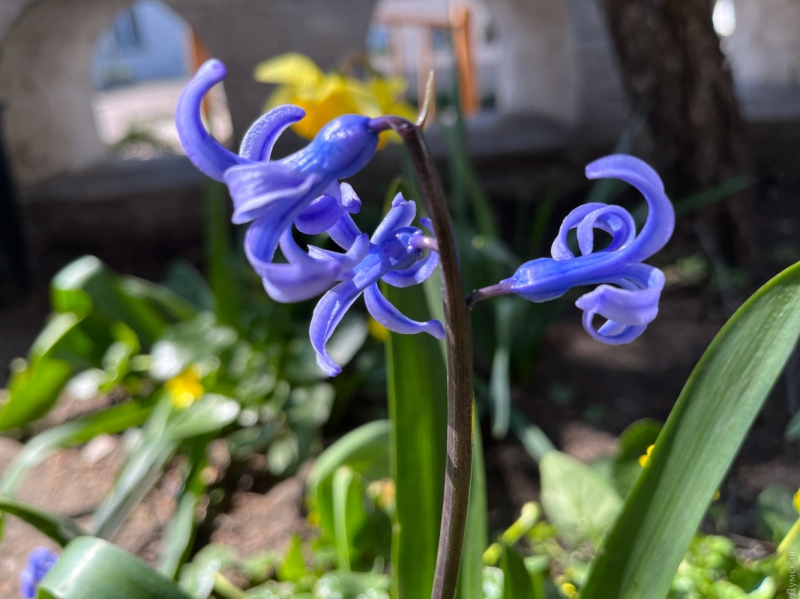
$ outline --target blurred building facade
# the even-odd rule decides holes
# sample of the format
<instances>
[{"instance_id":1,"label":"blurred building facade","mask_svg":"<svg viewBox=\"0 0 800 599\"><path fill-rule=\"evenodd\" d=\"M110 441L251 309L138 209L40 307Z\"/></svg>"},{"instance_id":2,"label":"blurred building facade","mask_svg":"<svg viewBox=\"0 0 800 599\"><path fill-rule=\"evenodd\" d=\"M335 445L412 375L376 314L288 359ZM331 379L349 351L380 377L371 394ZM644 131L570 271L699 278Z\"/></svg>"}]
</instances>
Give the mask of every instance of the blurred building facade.
<instances>
[{"instance_id":1,"label":"blurred building facade","mask_svg":"<svg viewBox=\"0 0 800 599\"><path fill-rule=\"evenodd\" d=\"M118 80L168 76L186 68L186 31L190 26L212 54L225 62L230 73L225 83L235 139L259 115L268 90L252 79L253 67L263 59L289 51L304 52L326 69L346 56L364 51L372 18L382 12L447 14L448 0L164 0L164 6L149 0L120 22L119 31L107 30L133 0L3 0L0 4L0 99L4 107L5 139L16 179L25 187L62 173L77 172L105 160L109 149L99 137L91 104L98 85L108 85ZM483 94L492 96L493 112L479 114L469 126L478 129L476 151L505 154L589 140L613 145L631 114L599 0L459 0L469 4L475 16L473 36ZM800 117L797 89L800 73L800 3L795 0L725 0L733 3L736 26L722 42L734 69L746 116L763 119Z\"/></svg>"}]
</instances>

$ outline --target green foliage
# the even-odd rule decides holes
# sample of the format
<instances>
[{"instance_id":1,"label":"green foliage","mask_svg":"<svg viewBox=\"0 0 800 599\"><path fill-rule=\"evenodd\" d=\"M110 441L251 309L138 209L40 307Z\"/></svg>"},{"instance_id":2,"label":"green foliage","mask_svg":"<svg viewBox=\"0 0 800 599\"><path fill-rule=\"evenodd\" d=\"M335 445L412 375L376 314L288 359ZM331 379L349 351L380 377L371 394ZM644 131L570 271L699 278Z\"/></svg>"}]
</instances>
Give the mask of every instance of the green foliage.
<instances>
[{"instance_id":1,"label":"green foliage","mask_svg":"<svg viewBox=\"0 0 800 599\"><path fill-rule=\"evenodd\" d=\"M105 541L91 537L80 537L68 544L55 566L42 581L38 589L37 599L83 599L87 597L101 597L105 599L191 599L175 582L151 568L141 560Z\"/></svg>"},{"instance_id":2,"label":"green foliage","mask_svg":"<svg viewBox=\"0 0 800 599\"><path fill-rule=\"evenodd\" d=\"M595 547L599 546L604 533L614 521L622 505L622 500L616 491L599 475L590 468L567 455L557 451L551 451L542 458L540 465L542 492L541 496L542 506L561 539L571 546L576 546L584 542L589 542Z\"/></svg>"},{"instance_id":3,"label":"green foliage","mask_svg":"<svg viewBox=\"0 0 800 599\"><path fill-rule=\"evenodd\" d=\"M140 434L131 436L126 458L111 491L94 514L91 534L109 539L177 456L184 483L175 514L166 529L160 569L174 578L190 554L196 524L196 509L207 488L202 476L207 444L215 437L226 441L233 459L246 459L255 452L266 453L272 474L289 474L318 447L318 432L329 416L337 392L317 368L304 331L290 316L290 308L271 304L260 289L256 301L239 310L229 303L225 317L238 319L237 326L222 326L205 301L207 297L218 299L189 265L175 268L184 297L166 287L116 274L94 257L85 257L69 265L54 278L52 288L54 314L32 347L26 363L14 371L6 399L0 407L0 430L22 428L49 412L66 386L85 397L113 392L119 402L98 412L68 421L31 438L0 480L0 492L6 495L3 511L21 517L55 538L67 525L14 508L13 497L29 471L55 451L89 441L100 434L113 434L141 427ZM366 324L355 314L343 324L330 344L340 363L347 364L366 340ZM227 269L228 283L237 269Z\"/></svg>"},{"instance_id":4,"label":"green foliage","mask_svg":"<svg viewBox=\"0 0 800 599\"><path fill-rule=\"evenodd\" d=\"M389 410L393 425L391 457L391 473L396 485L394 538L392 552L392 572L396 595L400 597L422 597L430 595L435 567L441 517L446 457L446 372L443 358L438 342L428 335L390 335L386 345ZM427 320L426 304L418 289L398 289L386 286L383 293L403 313L416 320Z\"/></svg>"},{"instance_id":5,"label":"green foliage","mask_svg":"<svg viewBox=\"0 0 800 599\"><path fill-rule=\"evenodd\" d=\"M605 541L603 553L596 559L586 585L581 591L583 599L612 596L619 597L663 596L698 525L753 421L795 345L800 331L800 266L795 265L774 278L745 303L722 329L693 372L657 441L648 465L637 479L627 498L621 514Z\"/></svg>"}]
</instances>

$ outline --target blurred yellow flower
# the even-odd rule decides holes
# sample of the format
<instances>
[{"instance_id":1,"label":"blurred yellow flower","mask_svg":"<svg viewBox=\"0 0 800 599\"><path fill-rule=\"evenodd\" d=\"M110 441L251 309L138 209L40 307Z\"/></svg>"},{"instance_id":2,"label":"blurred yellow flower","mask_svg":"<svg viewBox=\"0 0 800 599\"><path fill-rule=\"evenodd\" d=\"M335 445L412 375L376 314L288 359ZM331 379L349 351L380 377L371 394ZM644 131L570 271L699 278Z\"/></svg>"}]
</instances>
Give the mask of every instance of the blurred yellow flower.
<instances>
[{"instance_id":1,"label":"blurred yellow flower","mask_svg":"<svg viewBox=\"0 0 800 599\"><path fill-rule=\"evenodd\" d=\"M800 512L800 489L798 489L793 498L793 503L796 510L796 511Z\"/></svg>"},{"instance_id":2,"label":"blurred yellow flower","mask_svg":"<svg viewBox=\"0 0 800 599\"><path fill-rule=\"evenodd\" d=\"M181 409L187 408L198 399L204 395L205 389L201 383L202 373L199 367L193 365L181 374L167 381L164 386L172 397L173 404L176 408Z\"/></svg>"},{"instance_id":3,"label":"blurred yellow flower","mask_svg":"<svg viewBox=\"0 0 800 599\"><path fill-rule=\"evenodd\" d=\"M284 104L294 104L306 110L306 117L291 127L301 138L312 139L325 124L337 117L347 114L359 114L374 117L390 114L413 120L417 119L415 109L400 99L407 86L401 79L389 79L374 75L365 81L336 72L325 73L309 58L299 53L287 53L261 63L255 68L254 77L258 82L278 84L279 86L266 101L265 110ZM381 148L388 140L399 141L399 137L390 130L381 134Z\"/></svg>"},{"instance_id":4,"label":"blurred yellow flower","mask_svg":"<svg viewBox=\"0 0 800 599\"><path fill-rule=\"evenodd\" d=\"M561 585L561 590L564 595L569 599L574 599L578 597L578 593L576 587L572 584L567 582Z\"/></svg>"},{"instance_id":5,"label":"blurred yellow flower","mask_svg":"<svg viewBox=\"0 0 800 599\"><path fill-rule=\"evenodd\" d=\"M650 445L647 449L645 454L639 457L639 463L642 468L646 467L649 463L651 454L654 448L654 445Z\"/></svg>"},{"instance_id":6,"label":"blurred yellow flower","mask_svg":"<svg viewBox=\"0 0 800 599\"><path fill-rule=\"evenodd\" d=\"M388 339L389 333L388 329L380 323L370 316L368 319L368 331L371 336L380 342L384 342Z\"/></svg>"}]
</instances>

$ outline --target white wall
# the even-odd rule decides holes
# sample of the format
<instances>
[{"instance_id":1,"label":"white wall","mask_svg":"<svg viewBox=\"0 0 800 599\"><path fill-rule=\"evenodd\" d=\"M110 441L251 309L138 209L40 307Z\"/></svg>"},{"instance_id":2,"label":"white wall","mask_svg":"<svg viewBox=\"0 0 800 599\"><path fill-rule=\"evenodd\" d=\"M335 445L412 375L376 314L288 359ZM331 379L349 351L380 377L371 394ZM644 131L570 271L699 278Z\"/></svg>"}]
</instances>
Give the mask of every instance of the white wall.
<instances>
[{"instance_id":1,"label":"white wall","mask_svg":"<svg viewBox=\"0 0 800 599\"><path fill-rule=\"evenodd\" d=\"M737 83L744 85L783 85L800 83L800 3L796 0L735 0L736 28L733 34L725 40L723 46L731 63Z\"/></svg>"},{"instance_id":2,"label":"white wall","mask_svg":"<svg viewBox=\"0 0 800 599\"><path fill-rule=\"evenodd\" d=\"M497 106L501 112L538 114L571 124L576 123L580 117L580 86L575 39L572 24L565 0L493 0L488 5L495 19L501 54L497 79Z\"/></svg>"}]
</instances>

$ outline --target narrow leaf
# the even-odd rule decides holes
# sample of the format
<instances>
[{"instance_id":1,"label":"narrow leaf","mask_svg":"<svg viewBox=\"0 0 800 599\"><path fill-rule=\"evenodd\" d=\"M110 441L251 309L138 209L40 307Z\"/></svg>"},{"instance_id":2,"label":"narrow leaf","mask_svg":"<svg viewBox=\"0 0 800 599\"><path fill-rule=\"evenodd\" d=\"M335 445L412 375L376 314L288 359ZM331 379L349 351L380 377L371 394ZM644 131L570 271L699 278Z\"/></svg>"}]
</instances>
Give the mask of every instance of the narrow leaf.
<instances>
[{"instance_id":1,"label":"narrow leaf","mask_svg":"<svg viewBox=\"0 0 800 599\"><path fill-rule=\"evenodd\" d=\"M444 361L438 341L426 334L412 335L390 334L387 344L387 376L390 413L394 425L392 441L392 471L396 486L396 521L392 555L395 595L402 598L430 597L435 566L441 516L446 458L446 374ZM385 295L401 312L417 320L428 320L425 300L419 288L399 289L386 286L384 290Z\"/></svg>"},{"instance_id":2,"label":"narrow leaf","mask_svg":"<svg viewBox=\"0 0 800 599\"><path fill-rule=\"evenodd\" d=\"M136 557L105 541L91 537L78 537L67 546L53 569L48 573L39 585L37 599L84 599L88 598L105 599L192 599L177 584Z\"/></svg>"},{"instance_id":3,"label":"narrow leaf","mask_svg":"<svg viewBox=\"0 0 800 599\"><path fill-rule=\"evenodd\" d=\"M594 562L581 593L582 599L664 597L676 570L712 498L800 336L800 265L795 265L778 275L753 295L732 317L713 341L691 375L655 445L648 466L644 468L630 491L622 512Z\"/></svg>"},{"instance_id":4,"label":"narrow leaf","mask_svg":"<svg viewBox=\"0 0 800 599\"><path fill-rule=\"evenodd\" d=\"M80 526L70 519L53 513L38 507L0 495L0 512L14 515L35 528L63 547L75 538L88 535Z\"/></svg>"},{"instance_id":5,"label":"narrow leaf","mask_svg":"<svg viewBox=\"0 0 800 599\"><path fill-rule=\"evenodd\" d=\"M532 581L531 577L526 568L522 558L514 549L506 547L503 551L500 565L504 575L503 599L538 599L534 593Z\"/></svg>"},{"instance_id":6,"label":"narrow leaf","mask_svg":"<svg viewBox=\"0 0 800 599\"><path fill-rule=\"evenodd\" d=\"M484 599L482 570L483 566L482 556L488 544L487 537L487 502L486 477L482 442L479 423L475 420L473 437L474 441L470 495L464 544L460 568L457 595L458 599Z\"/></svg>"}]
</instances>

